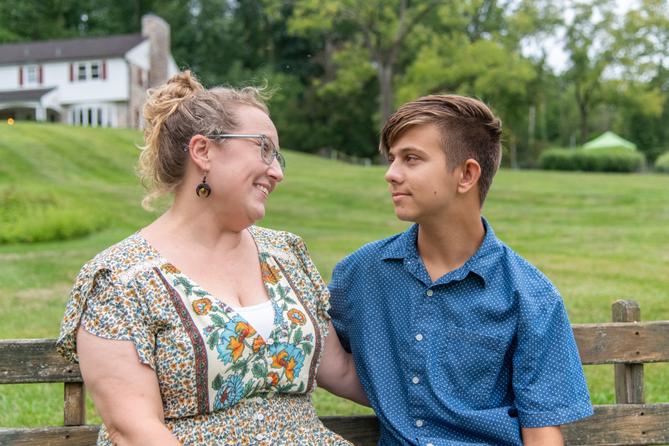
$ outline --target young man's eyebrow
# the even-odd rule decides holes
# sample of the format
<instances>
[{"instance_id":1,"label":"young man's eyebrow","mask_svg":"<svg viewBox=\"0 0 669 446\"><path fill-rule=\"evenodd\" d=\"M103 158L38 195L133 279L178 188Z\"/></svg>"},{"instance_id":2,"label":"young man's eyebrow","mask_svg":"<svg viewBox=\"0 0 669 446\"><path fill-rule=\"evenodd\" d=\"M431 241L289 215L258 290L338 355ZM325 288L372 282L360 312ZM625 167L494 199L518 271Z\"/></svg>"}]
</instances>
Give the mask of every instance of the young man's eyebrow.
<instances>
[{"instance_id":1,"label":"young man's eyebrow","mask_svg":"<svg viewBox=\"0 0 669 446\"><path fill-rule=\"evenodd\" d=\"M408 145L407 146L403 146L399 148L390 148L388 152L388 155L392 155L396 156L396 155L411 151L424 152L424 150L416 146Z\"/></svg>"}]
</instances>

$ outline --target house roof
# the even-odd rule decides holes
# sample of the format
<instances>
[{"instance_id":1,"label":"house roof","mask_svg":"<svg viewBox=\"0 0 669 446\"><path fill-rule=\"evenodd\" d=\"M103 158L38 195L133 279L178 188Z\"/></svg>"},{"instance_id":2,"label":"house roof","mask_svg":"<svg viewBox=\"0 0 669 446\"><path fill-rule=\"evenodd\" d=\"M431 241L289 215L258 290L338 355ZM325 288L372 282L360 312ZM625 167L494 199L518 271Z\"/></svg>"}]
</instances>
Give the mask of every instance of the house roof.
<instances>
[{"instance_id":1,"label":"house roof","mask_svg":"<svg viewBox=\"0 0 669 446\"><path fill-rule=\"evenodd\" d=\"M50 87L52 88L34 89L26 90L4 91L5 92L0 91L0 103L4 102L23 101L38 101L42 96L51 91L56 87Z\"/></svg>"},{"instance_id":2,"label":"house roof","mask_svg":"<svg viewBox=\"0 0 669 446\"><path fill-rule=\"evenodd\" d=\"M635 144L619 136L612 132L608 131L598 137L590 141L583 145L583 149L588 150L592 149L607 148L617 148L619 147L631 150L636 150L637 148Z\"/></svg>"},{"instance_id":3,"label":"house roof","mask_svg":"<svg viewBox=\"0 0 669 446\"><path fill-rule=\"evenodd\" d=\"M18 43L0 45L0 64L29 63L48 61L80 59L112 57L124 55L129 50L148 38L138 33L134 34L119 35L104 37L80 38Z\"/></svg>"}]
</instances>

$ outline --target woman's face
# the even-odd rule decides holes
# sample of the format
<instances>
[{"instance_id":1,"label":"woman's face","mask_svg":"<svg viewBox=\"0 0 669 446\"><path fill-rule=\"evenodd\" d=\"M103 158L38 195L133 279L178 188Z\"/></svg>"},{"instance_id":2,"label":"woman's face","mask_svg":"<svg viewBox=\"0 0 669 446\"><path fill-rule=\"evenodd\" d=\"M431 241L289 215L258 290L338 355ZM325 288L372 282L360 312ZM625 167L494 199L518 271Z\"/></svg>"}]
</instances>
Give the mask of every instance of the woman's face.
<instances>
[{"instance_id":1,"label":"woman's face","mask_svg":"<svg viewBox=\"0 0 669 446\"><path fill-rule=\"evenodd\" d=\"M246 227L263 218L265 214L265 207L268 197L283 178L283 172L276 158L268 165L261 156L261 138L228 138L212 143L219 146L210 151L210 169L207 179L212 189L212 193L208 200L213 200L223 213L227 222L234 223L238 227ZM278 149L279 145L277 130L268 115L258 108L246 105L239 105L234 110L240 127L229 133L238 134L264 134Z\"/></svg>"}]
</instances>

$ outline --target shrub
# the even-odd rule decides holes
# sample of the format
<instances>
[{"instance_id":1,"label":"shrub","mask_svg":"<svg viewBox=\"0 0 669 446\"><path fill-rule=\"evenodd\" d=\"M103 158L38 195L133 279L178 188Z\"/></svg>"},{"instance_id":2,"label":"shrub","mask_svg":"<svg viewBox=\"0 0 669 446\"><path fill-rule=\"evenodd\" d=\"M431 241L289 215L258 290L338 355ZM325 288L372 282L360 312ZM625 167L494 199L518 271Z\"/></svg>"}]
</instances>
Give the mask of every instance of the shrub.
<instances>
[{"instance_id":1,"label":"shrub","mask_svg":"<svg viewBox=\"0 0 669 446\"><path fill-rule=\"evenodd\" d=\"M574 149L552 148L542 152L539 158L539 164L542 169L551 170L577 170L573 155Z\"/></svg>"},{"instance_id":2,"label":"shrub","mask_svg":"<svg viewBox=\"0 0 669 446\"><path fill-rule=\"evenodd\" d=\"M543 169L556 170L571 170L601 172L634 172L639 171L645 166L645 158L643 153L624 149L614 148L609 149L596 149L592 150L574 149L551 149L544 152L540 158L540 165Z\"/></svg>"},{"instance_id":3,"label":"shrub","mask_svg":"<svg viewBox=\"0 0 669 446\"><path fill-rule=\"evenodd\" d=\"M669 151L668 151L658 157L655 162L655 169L661 172L669 173Z\"/></svg>"},{"instance_id":4,"label":"shrub","mask_svg":"<svg viewBox=\"0 0 669 446\"><path fill-rule=\"evenodd\" d=\"M0 244L11 243L25 243L46 241L63 240L83 236L103 228L106 224L106 217L97 210L87 209L78 203L70 203L60 195L44 190L19 191L12 187L0 191L0 207L3 211L0 215Z\"/></svg>"}]
</instances>

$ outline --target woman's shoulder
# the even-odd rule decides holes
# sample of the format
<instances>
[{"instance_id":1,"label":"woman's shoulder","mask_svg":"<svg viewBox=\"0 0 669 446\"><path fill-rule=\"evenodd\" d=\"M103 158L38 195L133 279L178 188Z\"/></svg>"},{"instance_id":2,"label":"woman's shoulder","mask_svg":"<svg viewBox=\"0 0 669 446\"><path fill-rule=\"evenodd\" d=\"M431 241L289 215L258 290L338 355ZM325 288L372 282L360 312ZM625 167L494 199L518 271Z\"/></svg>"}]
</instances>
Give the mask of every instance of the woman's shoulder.
<instances>
[{"instance_id":1,"label":"woman's shoulder","mask_svg":"<svg viewBox=\"0 0 669 446\"><path fill-rule=\"evenodd\" d=\"M136 275L138 271L160 264L160 260L157 254L139 233L135 233L110 246L97 254L82 267L81 274L94 274L99 271L103 270L107 271L121 282L126 282Z\"/></svg>"}]
</instances>

